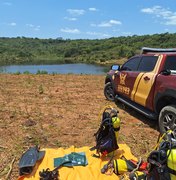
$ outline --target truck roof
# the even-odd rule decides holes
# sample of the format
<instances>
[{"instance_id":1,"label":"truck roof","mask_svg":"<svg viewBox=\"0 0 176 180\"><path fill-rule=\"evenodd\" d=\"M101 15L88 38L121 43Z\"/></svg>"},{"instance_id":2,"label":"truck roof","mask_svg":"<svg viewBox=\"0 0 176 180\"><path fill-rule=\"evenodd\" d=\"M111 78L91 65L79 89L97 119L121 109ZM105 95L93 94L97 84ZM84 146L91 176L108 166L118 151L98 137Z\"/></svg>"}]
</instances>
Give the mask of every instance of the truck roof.
<instances>
[{"instance_id":1,"label":"truck roof","mask_svg":"<svg viewBox=\"0 0 176 180\"><path fill-rule=\"evenodd\" d=\"M141 50L141 54L148 54L152 53L152 54L156 53L163 54L176 54L176 48L164 48L166 49L160 48L155 48L143 47Z\"/></svg>"}]
</instances>

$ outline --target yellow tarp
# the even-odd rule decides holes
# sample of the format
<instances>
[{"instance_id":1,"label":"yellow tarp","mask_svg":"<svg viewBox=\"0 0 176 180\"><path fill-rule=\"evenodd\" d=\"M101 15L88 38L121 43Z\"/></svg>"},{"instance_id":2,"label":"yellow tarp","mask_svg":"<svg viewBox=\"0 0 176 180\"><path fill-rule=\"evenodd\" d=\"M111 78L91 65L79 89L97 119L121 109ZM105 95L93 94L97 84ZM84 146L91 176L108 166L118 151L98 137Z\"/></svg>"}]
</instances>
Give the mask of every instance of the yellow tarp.
<instances>
[{"instance_id":1,"label":"yellow tarp","mask_svg":"<svg viewBox=\"0 0 176 180\"><path fill-rule=\"evenodd\" d=\"M82 166L67 167L61 167L59 170L60 180L111 180L118 180L118 178L114 173L110 176L101 173L101 170L103 166L107 163L110 158L106 158L102 159L93 157L91 156L96 152L94 151L89 151L90 147L86 147L76 148L73 146L69 147L71 148L65 149L61 148L55 149L41 149L46 151L44 158L40 164L36 166L30 176L21 177L20 176L18 180L39 180L39 171L41 171L44 169L48 168L51 170L55 169L54 168L54 158L62 157L67 154L69 154L72 152L85 152L87 160L88 160L88 165L84 167ZM125 144L119 144L119 149L115 152L116 156L115 158L117 159L121 157L122 155L126 157L128 159L132 159L136 160L136 158L132 155L129 147Z\"/></svg>"}]
</instances>

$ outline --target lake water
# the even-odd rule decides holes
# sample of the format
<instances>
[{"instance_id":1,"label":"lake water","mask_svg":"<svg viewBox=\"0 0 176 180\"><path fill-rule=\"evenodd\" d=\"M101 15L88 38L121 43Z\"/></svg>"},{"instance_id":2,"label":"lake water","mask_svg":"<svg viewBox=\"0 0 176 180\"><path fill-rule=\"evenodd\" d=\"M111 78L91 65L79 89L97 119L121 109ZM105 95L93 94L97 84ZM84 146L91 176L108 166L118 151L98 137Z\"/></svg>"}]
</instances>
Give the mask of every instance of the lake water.
<instances>
[{"instance_id":1,"label":"lake water","mask_svg":"<svg viewBox=\"0 0 176 180\"><path fill-rule=\"evenodd\" d=\"M23 73L26 71L30 72L32 74L36 74L38 70L43 71L47 71L49 75L50 74L54 73L61 74L66 74L70 73L75 74L103 74L106 72L107 68L107 67L100 66L87 64L61 64L57 65L16 65L4 66L0 66L0 73L14 73L18 72Z\"/></svg>"}]
</instances>

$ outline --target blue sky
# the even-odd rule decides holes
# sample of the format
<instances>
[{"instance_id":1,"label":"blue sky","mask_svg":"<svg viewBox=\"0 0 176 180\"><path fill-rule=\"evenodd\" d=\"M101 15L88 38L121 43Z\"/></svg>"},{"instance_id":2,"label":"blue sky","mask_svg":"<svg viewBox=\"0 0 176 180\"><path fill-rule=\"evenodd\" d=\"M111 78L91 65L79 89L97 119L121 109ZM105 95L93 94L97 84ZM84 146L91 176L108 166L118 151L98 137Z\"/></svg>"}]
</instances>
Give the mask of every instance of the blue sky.
<instances>
[{"instance_id":1,"label":"blue sky","mask_svg":"<svg viewBox=\"0 0 176 180\"><path fill-rule=\"evenodd\" d=\"M56 38L61 37L65 39L101 39L113 37L150 34L161 33L167 32L172 33L176 33L176 0L104 0L0 0L0 37L15 37L19 36L43 38Z\"/></svg>"}]
</instances>

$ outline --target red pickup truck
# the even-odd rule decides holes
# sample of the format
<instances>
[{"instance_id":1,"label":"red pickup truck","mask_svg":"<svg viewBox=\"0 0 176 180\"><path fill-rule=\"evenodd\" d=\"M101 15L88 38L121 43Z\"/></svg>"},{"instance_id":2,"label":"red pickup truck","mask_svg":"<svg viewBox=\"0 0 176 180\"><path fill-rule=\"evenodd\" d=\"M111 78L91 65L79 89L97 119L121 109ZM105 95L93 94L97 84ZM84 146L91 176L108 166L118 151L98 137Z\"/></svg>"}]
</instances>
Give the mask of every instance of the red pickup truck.
<instances>
[{"instance_id":1,"label":"red pickup truck","mask_svg":"<svg viewBox=\"0 0 176 180\"><path fill-rule=\"evenodd\" d=\"M160 132L163 133L169 129L176 130L176 49L165 49L151 48L143 47L141 53L141 54L133 57L126 61L121 67L117 65L113 65L110 70L107 74L105 81L105 85L104 92L106 98L111 101L118 100L130 106L146 116L151 119L158 119Z\"/></svg>"}]
</instances>

